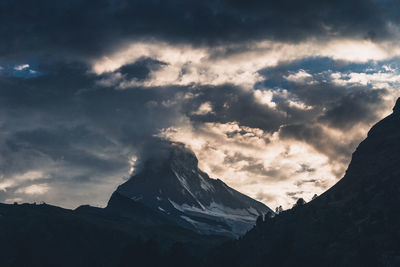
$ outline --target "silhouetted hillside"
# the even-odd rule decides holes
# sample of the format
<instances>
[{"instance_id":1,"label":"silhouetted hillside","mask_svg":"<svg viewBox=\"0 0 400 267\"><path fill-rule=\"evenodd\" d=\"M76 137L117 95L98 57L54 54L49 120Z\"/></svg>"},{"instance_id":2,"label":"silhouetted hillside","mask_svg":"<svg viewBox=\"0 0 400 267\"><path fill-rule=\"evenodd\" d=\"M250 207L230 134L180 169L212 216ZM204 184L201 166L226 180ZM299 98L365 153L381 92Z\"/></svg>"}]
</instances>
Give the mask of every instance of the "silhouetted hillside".
<instances>
[{"instance_id":1,"label":"silhouetted hillside","mask_svg":"<svg viewBox=\"0 0 400 267\"><path fill-rule=\"evenodd\" d=\"M14 205L0 204L0 266L163 266L170 263L176 265L176 258L172 257L179 251L185 261L197 256L199 260L206 250L226 240L226 238L214 236L203 236L177 226L155 220L151 224L145 217L139 221L121 217L107 210L85 206L73 211L44 204L38 205L30 204ZM141 215L152 214L151 210L146 211L146 207L132 207L131 211L137 210L136 214Z\"/></svg>"},{"instance_id":2,"label":"silhouetted hillside","mask_svg":"<svg viewBox=\"0 0 400 267\"><path fill-rule=\"evenodd\" d=\"M214 265L219 266L400 266L400 216L399 212L400 194L400 100L399 98L392 114L378 123L369 131L368 136L359 146L353 155L352 160L344 177L334 186L322 195L308 204L300 205L273 218L269 218L260 223L239 241L230 243L214 252Z\"/></svg>"}]
</instances>

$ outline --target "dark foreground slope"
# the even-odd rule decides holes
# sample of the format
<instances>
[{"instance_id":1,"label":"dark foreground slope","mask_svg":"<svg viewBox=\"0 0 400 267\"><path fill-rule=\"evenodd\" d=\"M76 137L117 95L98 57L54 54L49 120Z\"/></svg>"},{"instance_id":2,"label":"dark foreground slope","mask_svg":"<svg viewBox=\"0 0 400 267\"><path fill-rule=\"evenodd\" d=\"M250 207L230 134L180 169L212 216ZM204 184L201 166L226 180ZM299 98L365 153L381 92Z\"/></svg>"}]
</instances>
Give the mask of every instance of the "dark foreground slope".
<instances>
[{"instance_id":1,"label":"dark foreground slope","mask_svg":"<svg viewBox=\"0 0 400 267\"><path fill-rule=\"evenodd\" d=\"M152 211L138 204L129 208L138 216L144 218L135 220L124 218L106 209L101 209L90 207L81 207L74 211L44 204L38 205L29 204L15 205L0 204L0 266L187 266L187 262L192 262L193 267L199 265L203 254L212 247L223 242L225 238L214 236L203 236L160 220L152 218Z\"/></svg>"},{"instance_id":2,"label":"dark foreground slope","mask_svg":"<svg viewBox=\"0 0 400 267\"><path fill-rule=\"evenodd\" d=\"M239 241L230 243L215 252L214 265L223 266L400 266L400 112L400 100L398 100L393 113L389 116L375 125L369 132L367 138L362 142L354 153L348 169L342 180L322 195L310 203L296 207L277 216L260 223Z\"/></svg>"}]
</instances>

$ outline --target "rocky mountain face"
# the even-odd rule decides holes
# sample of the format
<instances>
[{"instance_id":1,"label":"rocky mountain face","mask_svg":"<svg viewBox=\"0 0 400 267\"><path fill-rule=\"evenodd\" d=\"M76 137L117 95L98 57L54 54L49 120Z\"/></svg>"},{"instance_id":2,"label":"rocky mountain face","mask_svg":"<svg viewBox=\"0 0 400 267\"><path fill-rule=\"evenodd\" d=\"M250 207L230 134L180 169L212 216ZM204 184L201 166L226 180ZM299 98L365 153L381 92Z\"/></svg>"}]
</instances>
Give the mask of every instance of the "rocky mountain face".
<instances>
[{"instance_id":1,"label":"rocky mountain face","mask_svg":"<svg viewBox=\"0 0 400 267\"><path fill-rule=\"evenodd\" d=\"M169 221L203 234L213 234L237 237L244 234L253 227L258 216L269 212L274 213L267 206L231 188L219 179L212 179L198 168L198 161L194 153L178 143L172 143L166 157L148 159L140 173L133 176L125 183L119 186L110 199L107 209L121 209L121 199L125 202L140 203L150 208L161 216L164 215ZM130 216L129 212L125 211L125 216Z\"/></svg>"},{"instance_id":2,"label":"rocky mountain face","mask_svg":"<svg viewBox=\"0 0 400 267\"><path fill-rule=\"evenodd\" d=\"M219 255L213 255L215 260L214 265L221 266L400 266L400 215L399 211L400 195L400 98L396 104L391 115L379 122L370 130L366 139L362 142L354 153L351 162L345 175L338 183L322 195L309 203L297 206L274 217L261 222L239 241L233 242L217 251Z\"/></svg>"},{"instance_id":3,"label":"rocky mountain face","mask_svg":"<svg viewBox=\"0 0 400 267\"><path fill-rule=\"evenodd\" d=\"M366 139L361 143L353 154L351 162L345 175L339 182L324 194L324 199L334 197L339 201L347 202L355 200L364 200L361 202L375 201L380 197L393 195L399 191L400 181L400 97L393 109L393 113L379 122L371 128Z\"/></svg>"}]
</instances>

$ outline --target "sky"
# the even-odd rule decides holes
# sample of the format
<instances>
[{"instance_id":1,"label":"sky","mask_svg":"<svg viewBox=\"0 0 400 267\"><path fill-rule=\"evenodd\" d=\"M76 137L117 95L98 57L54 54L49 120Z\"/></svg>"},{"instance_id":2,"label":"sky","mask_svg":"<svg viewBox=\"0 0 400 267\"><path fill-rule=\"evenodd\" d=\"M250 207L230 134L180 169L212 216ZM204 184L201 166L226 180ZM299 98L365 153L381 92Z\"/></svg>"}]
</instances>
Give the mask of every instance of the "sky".
<instances>
[{"instance_id":1,"label":"sky","mask_svg":"<svg viewBox=\"0 0 400 267\"><path fill-rule=\"evenodd\" d=\"M389 114L400 92L400 44L400 4L395 0L312 0L308 1L214 0L193 1L189 0L140 0L56 1L2 0L0 4L0 132L0 202L44 202L69 208L85 204L104 207L115 188L129 178L149 155L156 153L159 140L182 142L198 156L200 168L214 178L219 178L232 187L274 208L279 205L290 208L300 196L309 201L314 194L320 194L338 181L344 174L353 152L373 124Z\"/></svg>"}]
</instances>

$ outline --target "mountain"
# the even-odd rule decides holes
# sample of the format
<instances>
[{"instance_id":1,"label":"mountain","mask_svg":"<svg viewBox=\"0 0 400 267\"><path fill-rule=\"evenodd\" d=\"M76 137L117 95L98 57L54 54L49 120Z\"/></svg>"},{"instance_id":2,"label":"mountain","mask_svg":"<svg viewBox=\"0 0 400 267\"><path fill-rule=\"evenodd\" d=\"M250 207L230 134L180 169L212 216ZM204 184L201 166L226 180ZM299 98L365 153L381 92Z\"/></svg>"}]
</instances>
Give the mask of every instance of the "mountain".
<instances>
[{"instance_id":1,"label":"mountain","mask_svg":"<svg viewBox=\"0 0 400 267\"><path fill-rule=\"evenodd\" d=\"M113 210L117 209L123 212L121 208L121 200L125 203L140 203L150 208L159 215L164 215L168 221L173 221L178 225L191 229L202 234L216 234L237 237L245 233L254 226L257 217L272 211L265 205L231 188L219 179L212 179L198 168L198 161L194 153L179 143L172 143L164 157L154 157L146 161L142 170L120 186L113 194L108 204L107 209ZM131 216L125 209L124 216Z\"/></svg>"},{"instance_id":2,"label":"mountain","mask_svg":"<svg viewBox=\"0 0 400 267\"><path fill-rule=\"evenodd\" d=\"M208 265L223 266L400 266L400 215L399 211L400 195L400 98L393 109L393 113L372 127L366 139L361 143L353 154L351 162L345 175L337 184L311 202L303 205L299 205L272 218L267 218L264 222L260 222L251 231L238 241L232 242L215 250L212 256L213 262Z\"/></svg>"}]
</instances>

